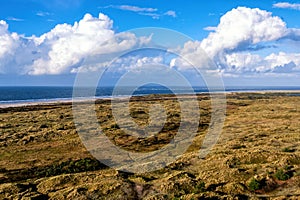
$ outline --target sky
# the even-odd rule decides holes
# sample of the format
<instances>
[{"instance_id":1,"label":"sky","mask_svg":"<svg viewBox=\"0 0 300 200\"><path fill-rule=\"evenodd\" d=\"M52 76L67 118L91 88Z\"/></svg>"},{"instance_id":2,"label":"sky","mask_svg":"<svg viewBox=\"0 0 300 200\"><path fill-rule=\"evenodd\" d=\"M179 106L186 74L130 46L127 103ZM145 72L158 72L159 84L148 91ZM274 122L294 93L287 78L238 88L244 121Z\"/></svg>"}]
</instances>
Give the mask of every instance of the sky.
<instances>
[{"instance_id":1,"label":"sky","mask_svg":"<svg viewBox=\"0 0 300 200\"><path fill-rule=\"evenodd\" d=\"M216 76L221 77L225 85L232 86L300 86L300 1L280 1L234 0L230 1L212 0L207 3L200 1L188 1L176 0L168 1L132 0L115 1L109 0L0 0L0 86L44 85L69 86L73 85L78 72L109 68L104 79L104 84L113 84L123 75L130 71L137 71L148 65L164 65L171 70L175 70L180 73L194 85L203 83L199 79L199 72L195 68L201 71L200 75L207 74L212 77ZM143 50L132 52L134 50L153 46L164 46L164 50ZM106 59L93 60L93 64L85 61L97 56L104 55ZM157 70L157 76L162 78L166 75ZM212 65L207 65L208 60L213 61ZM157 28L163 28L168 30L161 31ZM126 56L121 56L123 52L127 52Z\"/></svg>"}]
</instances>

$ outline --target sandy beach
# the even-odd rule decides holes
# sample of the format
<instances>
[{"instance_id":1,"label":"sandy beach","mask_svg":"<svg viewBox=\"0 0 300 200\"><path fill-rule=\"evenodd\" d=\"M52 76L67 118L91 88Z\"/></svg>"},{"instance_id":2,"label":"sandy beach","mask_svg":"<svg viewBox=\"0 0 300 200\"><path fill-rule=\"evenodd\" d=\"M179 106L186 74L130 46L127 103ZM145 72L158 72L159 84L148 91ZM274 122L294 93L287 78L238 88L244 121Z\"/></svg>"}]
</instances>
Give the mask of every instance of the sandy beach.
<instances>
[{"instance_id":1,"label":"sandy beach","mask_svg":"<svg viewBox=\"0 0 300 200\"><path fill-rule=\"evenodd\" d=\"M42 100L32 101L28 101L13 103L4 103L6 102L0 103L0 108L19 107L27 106L46 105L52 105L64 103L81 102L87 101L106 100L112 99L112 97L94 97L96 98L92 98L86 99L88 98L76 99L58 99L60 100L52 99L46 100L40 101ZM243 90L239 91L226 91L220 93L230 94L239 93L255 93L264 94L273 93L292 94L299 94L300 97L300 90L261 90L257 91L257 90L252 91ZM177 94L186 98L188 98L189 94ZM125 99L130 97L115 97L115 99ZM200 94L205 95L209 94L206 92L202 92L204 93L194 93L196 94ZM219 92L212 92L211 94L217 93L218 94Z\"/></svg>"}]
</instances>

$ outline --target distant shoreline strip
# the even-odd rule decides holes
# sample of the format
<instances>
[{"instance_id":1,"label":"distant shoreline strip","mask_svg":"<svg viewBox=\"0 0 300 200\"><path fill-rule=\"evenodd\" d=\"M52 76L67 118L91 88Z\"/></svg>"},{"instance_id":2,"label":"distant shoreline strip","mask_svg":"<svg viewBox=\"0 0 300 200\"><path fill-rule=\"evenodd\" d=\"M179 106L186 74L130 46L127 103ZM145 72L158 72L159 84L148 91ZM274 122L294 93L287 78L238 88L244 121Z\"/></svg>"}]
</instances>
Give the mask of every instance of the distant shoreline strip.
<instances>
[{"instance_id":1,"label":"distant shoreline strip","mask_svg":"<svg viewBox=\"0 0 300 200\"><path fill-rule=\"evenodd\" d=\"M119 96L117 97L87 97L73 98L75 99L70 98L60 99L59 98L55 99L46 99L38 100L40 99L30 100L24 100L16 101L16 103L15 103L11 101L7 101L7 103L4 101L0 102L0 108L21 107L26 106L47 105L53 105L66 103L81 102L86 102L100 100L109 100L114 98L117 99L128 98L131 96ZM258 91L250 90L242 90L240 91L225 91L220 93L224 93L228 94L241 93L255 93L259 94L276 93L285 93L292 94L292 96L300 96L300 90L256 90ZM199 92L201 93L196 93L199 94L211 94L207 92ZM211 92L212 94L214 93L216 94L221 92L219 91L214 91L216 92ZM189 94L177 94L183 96L187 95L191 95ZM136 95L139 96L147 96L151 94L146 94L148 95ZM169 95L167 94L156 94L159 95Z\"/></svg>"}]
</instances>

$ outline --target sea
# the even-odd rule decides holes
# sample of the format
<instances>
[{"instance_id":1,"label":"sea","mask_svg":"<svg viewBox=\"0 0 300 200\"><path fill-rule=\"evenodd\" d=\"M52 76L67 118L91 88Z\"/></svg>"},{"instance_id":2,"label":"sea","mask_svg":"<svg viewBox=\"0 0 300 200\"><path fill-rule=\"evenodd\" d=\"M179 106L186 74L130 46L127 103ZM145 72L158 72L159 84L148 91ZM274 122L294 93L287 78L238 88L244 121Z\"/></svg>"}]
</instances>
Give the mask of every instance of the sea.
<instances>
[{"instance_id":1,"label":"sea","mask_svg":"<svg viewBox=\"0 0 300 200\"><path fill-rule=\"evenodd\" d=\"M243 86L237 87L226 87L221 90L217 88L210 90L206 87L202 87L198 86L191 89L189 89L182 87L172 87L172 90L166 87L158 85L148 85L132 89L131 87L118 88L116 95L114 91L115 88L111 86L102 87L98 87L92 97L90 92L84 92L80 93L80 98L108 98L132 96L137 96L155 94L187 94L196 93L219 92L244 92L267 91L300 91L300 86L290 87L280 87L260 86L262 87L255 86L247 87ZM0 88L0 105L11 105L36 103L51 102L71 101L73 96L73 87L43 86L4 86ZM295 96L300 96L300 92L291 94ZM88 91L88 88L82 88L83 91Z\"/></svg>"}]
</instances>

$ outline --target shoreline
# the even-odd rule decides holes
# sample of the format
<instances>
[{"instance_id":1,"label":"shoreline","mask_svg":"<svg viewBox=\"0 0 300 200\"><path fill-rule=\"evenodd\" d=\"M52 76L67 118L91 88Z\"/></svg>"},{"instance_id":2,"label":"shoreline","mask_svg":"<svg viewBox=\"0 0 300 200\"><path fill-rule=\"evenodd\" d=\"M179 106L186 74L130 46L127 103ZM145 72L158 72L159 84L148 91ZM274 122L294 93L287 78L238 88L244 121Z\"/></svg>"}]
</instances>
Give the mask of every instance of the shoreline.
<instances>
[{"instance_id":1,"label":"shoreline","mask_svg":"<svg viewBox=\"0 0 300 200\"><path fill-rule=\"evenodd\" d=\"M23 107L32 106L47 105L68 104L75 102L81 102L94 101L101 100L122 99L126 98L125 99L132 96L122 96L118 97L104 97L82 98L78 98L74 100L73 98L69 99L62 99L56 98L58 99L32 100L34 101L26 100L20 100L20 102L12 103L0 103L0 109L6 108ZM246 93L267 94L277 93L282 94L288 93L293 94L298 94L298 92L300 97L300 90L248 90L242 90L240 91L224 91L225 95L230 94L240 93L238 94ZM212 93L204 92L196 93L196 95L202 95L213 94L224 93L222 92L216 91L218 92L210 92ZM138 95L134 97L145 97L153 94L145 94L146 95ZM182 96L188 96L192 94L186 94L182 93L184 94L176 94ZM154 94L155 95L171 95L169 94Z\"/></svg>"}]
</instances>

